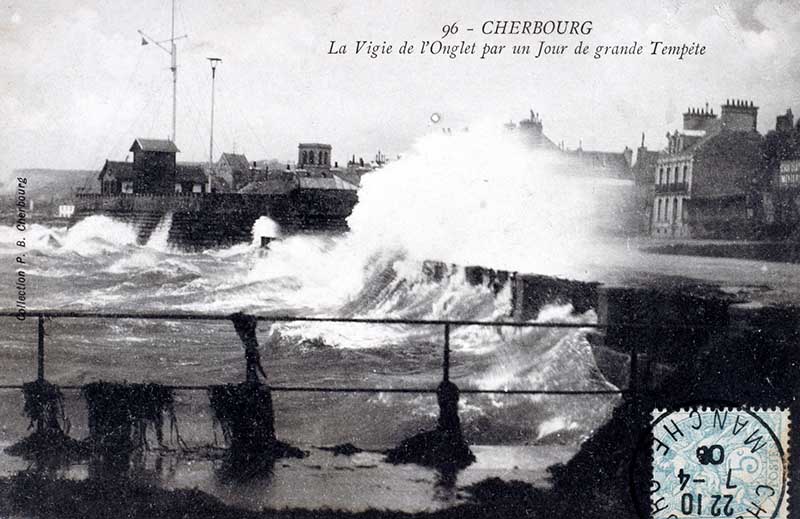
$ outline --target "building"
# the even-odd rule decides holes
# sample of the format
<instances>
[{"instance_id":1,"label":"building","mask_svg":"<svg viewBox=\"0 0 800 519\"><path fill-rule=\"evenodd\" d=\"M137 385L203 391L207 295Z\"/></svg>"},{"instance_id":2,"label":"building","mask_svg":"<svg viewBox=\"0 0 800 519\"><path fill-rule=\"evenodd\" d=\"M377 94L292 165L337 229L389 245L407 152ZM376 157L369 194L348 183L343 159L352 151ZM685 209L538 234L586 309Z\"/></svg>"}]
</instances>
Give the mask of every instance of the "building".
<instances>
[{"instance_id":1,"label":"building","mask_svg":"<svg viewBox=\"0 0 800 519\"><path fill-rule=\"evenodd\" d=\"M543 133L543 123L540 116L532 110L530 110L530 118L522 120L516 126L513 122L506 124L506 128L512 131L517 130L522 137L524 142L530 147L547 151L560 152L562 148L557 145Z\"/></svg>"},{"instance_id":2,"label":"building","mask_svg":"<svg viewBox=\"0 0 800 519\"><path fill-rule=\"evenodd\" d=\"M576 150L563 149L562 154L566 159L566 168L569 172L587 176L626 180L632 180L632 150L626 146L622 152L589 151L583 149L581 144Z\"/></svg>"},{"instance_id":3,"label":"building","mask_svg":"<svg viewBox=\"0 0 800 519\"><path fill-rule=\"evenodd\" d=\"M214 172L217 177L222 180L229 190L236 191L253 180L251 174L249 162L244 154L226 153L222 153L214 168Z\"/></svg>"},{"instance_id":4,"label":"building","mask_svg":"<svg viewBox=\"0 0 800 519\"><path fill-rule=\"evenodd\" d=\"M107 195L130 194L134 194L134 180L136 177L132 163L106 160L98 178L101 185L101 194Z\"/></svg>"},{"instance_id":5,"label":"building","mask_svg":"<svg viewBox=\"0 0 800 519\"><path fill-rule=\"evenodd\" d=\"M800 154L796 154L793 158L780 161L779 167L776 172L773 193L774 204L768 223L772 223L770 237L800 239Z\"/></svg>"},{"instance_id":6,"label":"building","mask_svg":"<svg viewBox=\"0 0 800 519\"><path fill-rule=\"evenodd\" d=\"M206 192L208 179L205 169L202 164L189 164L177 163L174 184L174 193L202 193Z\"/></svg>"},{"instance_id":7,"label":"building","mask_svg":"<svg viewBox=\"0 0 800 519\"><path fill-rule=\"evenodd\" d=\"M772 238L785 238L800 239L800 120L795 127L792 110L788 108L785 114L777 117L775 130L768 133L764 139L763 154L767 176L762 193L766 202L764 216L766 230L765 234Z\"/></svg>"},{"instance_id":8,"label":"building","mask_svg":"<svg viewBox=\"0 0 800 519\"><path fill-rule=\"evenodd\" d=\"M506 124L505 128L510 131L518 133L526 145L535 149L556 153L561 159L561 165L564 173L584 176L632 180L631 164L633 152L627 147L621 152L613 152L584 150L581 143L577 149L571 150L566 148L562 145L557 145L543 133L543 123L539 114L531 110L529 119L525 119L516 124L512 122Z\"/></svg>"},{"instance_id":9,"label":"building","mask_svg":"<svg viewBox=\"0 0 800 519\"><path fill-rule=\"evenodd\" d=\"M657 150L649 150L645 144L645 134L642 133L641 144L636 153L636 160L631 169L635 188L635 206L637 225L637 234L649 235L651 231L651 217L655 195L655 175L659 154Z\"/></svg>"},{"instance_id":10,"label":"building","mask_svg":"<svg viewBox=\"0 0 800 519\"><path fill-rule=\"evenodd\" d=\"M690 108L683 115L683 130L667 134L667 147L659 154L654 175L655 184L651 228L651 235L658 237L726 238L731 239L752 237L756 228L757 202L754 198L753 187L761 168L760 150L762 137L756 130L758 107L751 101L729 100L722 106L719 117L710 108Z\"/></svg>"},{"instance_id":11,"label":"building","mask_svg":"<svg viewBox=\"0 0 800 519\"><path fill-rule=\"evenodd\" d=\"M349 179L346 170L339 168L337 163L331 167L331 156L332 146L328 144L314 143L299 143L298 148L298 162L294 169L288 163L285 169L279 168L270 169L265 165L264 169L257 169L255 162L251 171L252 181L237 191L241 193L287 193L297 188L302 192L309 190L354 191L358 190L358 181Z\"/></svg>"},{"instance_id":12,"label":"building","mask_svg":"<svg viewBox=\"0 0 800 519\"><path fill-rule=\"evenodd\" d=\"M63 204L58 206L58 210L57 217L60 218L71 218L75 210L75 206L72 204Z\"/></svg>"},{"instance_id":13,"label":"building","mask_svg":"<svg viewBox=\"0 0 800 519\"><path fill-rule=\"evenodd\" d=\"M330 144L312 143L300 143L298 146L298 159L297 164L299 169L314 171L322 171L331 169L331 154L332 148Z\"/></svg>"},{"instance_id":14,"label":"building","mask_svg":"<svg viewBox=\"0 0 800 519\"><path fill-rule=\"evenodd\" d=\"M181 164L176 162L176 154L179 150L172 141L166 140L136 138L130 149L133 154L133 162L106 161L98 177L101 187L101 194L113 195L126 194L137 194L160 195L176 193L202 193L207 191L208 177L203 167L196 164Z\"/></svg>"},{"instance_id":15,"label":"building","mask_svg":"<svg viewBox=\"0 0 800 519\"><path fill-rule=\"evenodd\" d=\"M172 192L174 187L176 164L176 154L179 150L173 142L168 140L138 138L134 142L129 151L133 152L133 166L135 174L133 189L136 194L162 194Z\"/></svg>"},{"instance_id":16,"label":"building","mask_svg":"<svg viewBox=\"0 0 800 519\"><path fill-rule=\"evenodd\" d=\"M782 160L780 163L777 180L777 188L784 190L789 190L800 189L800 158L792 158L794 159Z\"/></svg>"},{"instance_id":17,"label":"building","mask_svg":"<svg viewBox=\"0 0 800 519\"><path fill-rule=\"evenodd\" d=\"M782 133L791 133L794 129L794 119L793 114L791 108L788 108L784 115L777 116L776 121L776 126L775 131Z\"/></svg>"}]
</instances>

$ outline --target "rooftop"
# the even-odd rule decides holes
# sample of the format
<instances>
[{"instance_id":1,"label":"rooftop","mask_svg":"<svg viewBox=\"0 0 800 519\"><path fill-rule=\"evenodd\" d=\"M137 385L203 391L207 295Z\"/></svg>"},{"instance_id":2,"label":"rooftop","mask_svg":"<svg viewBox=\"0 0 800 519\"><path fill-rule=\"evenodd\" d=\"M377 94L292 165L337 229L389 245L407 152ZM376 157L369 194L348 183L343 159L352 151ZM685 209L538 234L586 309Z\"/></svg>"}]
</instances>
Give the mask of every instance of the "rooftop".
<instances>
[{"instance_id":1,"label":"rooftop","mask_svg":"<svg viewBox=\"0 0 800 519\"><path fill-rule=\"evenodd\" d=\"M148 151L153 152L176 153L180 151L177 147L171 140L163 139L157 139L137 138L132 145L129 151Z\"/></svg>"},{"instance_id":2,"label":"rooftop","mask_svg":"<svg viewBox=\"0 0 800 519\"><path fill-rule=\"evenodd\" d=\"M133 180L136 176L133 169L133 163L129 162L113 161L106 160L106 161L97 179L101 181L106 174L113 175L118 180Z\"/></svg>"},{"instance_id":3,"label":"rooftop","mask_svg":"<svg viewBox=\"0 0 800 519\"><path fill-rule=\"evenodd\" d=\"M337 176L333 175L332 177L298 177L300 189L320 189L357 191L358 187L357 186L346 181Z\"/></svg>"},{"instance_id":4,"label":"rooftop","mask_svg":"<svg viewBox=\"0 0 800 519\"><path fill-rule=\"evenodd\" d=\"M241 171L248 171L250 166L248 160L244 154L226 153L222 153L219 161L225 160L230 167L234 170Z\"/></svg>"}]
</instances>

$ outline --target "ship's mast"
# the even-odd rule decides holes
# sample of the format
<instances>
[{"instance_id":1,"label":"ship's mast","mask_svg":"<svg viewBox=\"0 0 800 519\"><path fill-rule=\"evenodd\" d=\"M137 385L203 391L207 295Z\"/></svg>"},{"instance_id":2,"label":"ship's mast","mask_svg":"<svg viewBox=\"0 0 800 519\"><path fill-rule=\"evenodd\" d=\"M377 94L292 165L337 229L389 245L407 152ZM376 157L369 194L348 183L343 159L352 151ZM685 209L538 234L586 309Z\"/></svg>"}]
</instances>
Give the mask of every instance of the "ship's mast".
<instances>
[{"instance_id":1,"label":"ship's mast","mask_svg":"<svg viewBox=\"0 0 800 519\"><path fill-rule=\"evenodd\" d=\"M141 30L138 31L142 37L142 45L146 45L150 43L154 44L169 54L171 58L171 64L170 69L172 73L173 92L172 93L172 130L171 139L173 143L176 142L176 124L177 102L177 52L176 41L187 37L186 34L175 38L175 0L172 0L171 19L171 37L167 40L158 41L147 35ZM169 48L163 44L170 42Z\"/></svg>"}]
</instances>

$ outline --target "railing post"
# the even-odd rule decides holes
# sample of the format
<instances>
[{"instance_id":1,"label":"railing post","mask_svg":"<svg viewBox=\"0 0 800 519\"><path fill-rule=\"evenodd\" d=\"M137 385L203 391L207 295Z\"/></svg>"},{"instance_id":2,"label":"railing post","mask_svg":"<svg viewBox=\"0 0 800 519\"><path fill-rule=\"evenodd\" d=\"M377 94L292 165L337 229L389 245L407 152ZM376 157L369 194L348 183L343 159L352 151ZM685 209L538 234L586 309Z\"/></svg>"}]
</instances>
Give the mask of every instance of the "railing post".
<instances>
[{"instance_id":1,"label":"railing post","mask_svg":"<svg viewBox=\"0 0 800 519\"><path fill-rule=\"evenodd\" d=\"M443 362L442 366L443 370L443 381L448 383L449 379L450 359L450 324L446 323L444 326L444 339Z\"/></svg>"},{"instance_id":2,"label":"railing post","mask_svg":"<svg viewBox=\"0 0 800 519\"><path fill-rule=\"evenodd\" d=\"M37 380L40 384L44 384L44 316L39 314L37 322L38 335L37 354ZM37 432L43 433L45 429L44 417L42 413L40 413L37 420Z\"/></svg>"},{"instance_id":3,"label":"railing post","mask_svg":"<svg viewBox=\"0 0 800 519\"><path fill-rule=\"evenodd\" d=\"M641 405L642 401L640 393L641 388L640 385L640 362L638 349L638 345L634 343L631 350L630 365L630 371L628 387L629 391L629 396L636 422L637 421L646 419L642 415L643 410Z\"/></svg>"},{"instance_id":4,"label":"railing post","mask_svg":"<svg viewBox=\"0 0 800 519\"><path fill-rule=\"evenodd\" d=\"M638 364L638 347L635 345L633 345L630 359L629 380L628 387L634 399L637 395L638 389L638 373L639 369Z\"/></svg>"},{"instance_id":5,"label":"railing post","mask_svg":"<svg viewBox=\"0 0 800 519\"><path fill-rule=\"evenodd\" d=\"M43 382L45 377L44 364L45 357L44 348L44 316L40 315L38 317L38 337L37 360L37 378L39 382Z\"/></svg>"}]
</instances>

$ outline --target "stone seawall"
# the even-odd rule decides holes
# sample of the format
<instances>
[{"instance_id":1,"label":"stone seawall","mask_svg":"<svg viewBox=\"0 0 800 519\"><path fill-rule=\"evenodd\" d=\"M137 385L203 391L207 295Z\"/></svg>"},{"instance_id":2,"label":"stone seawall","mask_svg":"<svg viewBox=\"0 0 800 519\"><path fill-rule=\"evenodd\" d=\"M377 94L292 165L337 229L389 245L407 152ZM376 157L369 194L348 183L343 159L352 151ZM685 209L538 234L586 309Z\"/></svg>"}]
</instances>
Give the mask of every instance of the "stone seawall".
<instances>
[{"instance_id":1,"label":"stone seawall","mask_svg":"<svg viewBox=\"0 0 800 519\"><path fill-rule=\"evenodd\" d=\"M168 233L168 243L182 249L192 250L228 246L253 240L252 231L254 223L263 215L278 223L282 234L310 231L343 232L348 229L346 220L358 200L356 191L320 190L299 190L285 195L244 194L228 193L160 195L130 195L110 196L85 194L76 196L76 205L71 224L91 215L100 214L135 224L139 243L145 244L159 223L167 214L172 214L172 223Z\"/></svg>"}]
</instances>

